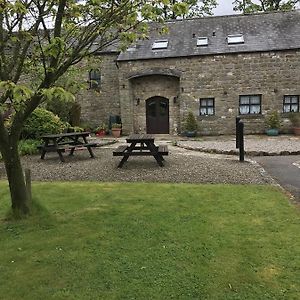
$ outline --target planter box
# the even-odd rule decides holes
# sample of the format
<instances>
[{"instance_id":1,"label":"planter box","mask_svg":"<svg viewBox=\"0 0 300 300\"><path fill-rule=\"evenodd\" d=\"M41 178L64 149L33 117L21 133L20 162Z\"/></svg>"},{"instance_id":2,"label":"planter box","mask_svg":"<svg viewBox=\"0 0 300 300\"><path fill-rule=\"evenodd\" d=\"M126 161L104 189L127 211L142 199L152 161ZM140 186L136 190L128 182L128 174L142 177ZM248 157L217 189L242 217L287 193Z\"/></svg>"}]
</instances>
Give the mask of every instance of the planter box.
<instances>
[{"instance_id":1,"label":"planter box","mask_svg":"<svg viewBox=\"0 0 300 300\"><path fill-rule=\"evenodd\" d=\"M271 128L273 129L268 129L266 130L266 134L269 136L278 136L279 132L279 130L277 129L275 129Z\"/></svg>"},{"instance_id":2,"label":"planter box","mask_svg":"<svg viewBox=\"0 0 300 300\"><path fill-rule=\"evenodd\" d=\"M293 127L293 131L295 135L300 135L300 127Z\"/></svg>"}]
</instances>

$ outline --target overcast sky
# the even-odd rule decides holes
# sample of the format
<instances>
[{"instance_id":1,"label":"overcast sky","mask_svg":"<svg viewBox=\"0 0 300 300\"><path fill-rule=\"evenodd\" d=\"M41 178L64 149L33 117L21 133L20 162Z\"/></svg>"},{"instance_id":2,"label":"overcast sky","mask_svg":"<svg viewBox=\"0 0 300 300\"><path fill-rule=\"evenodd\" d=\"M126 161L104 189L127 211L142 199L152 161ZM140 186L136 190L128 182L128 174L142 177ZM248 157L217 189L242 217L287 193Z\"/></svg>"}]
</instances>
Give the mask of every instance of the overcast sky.
<instances>
[{"instance_id":1,"label":"overcast sky","mask_svg":"<svg viewBox=\"0 0 300 300\"><path fill-rule=\"evenodd\" d=\"M233 0L218 0L218 4L219 3L215 10L213 11L214 13L214 15L230 15L235 13L237 13L233 11L233 6L232 4Z\"/></svg>"}]
</instances>

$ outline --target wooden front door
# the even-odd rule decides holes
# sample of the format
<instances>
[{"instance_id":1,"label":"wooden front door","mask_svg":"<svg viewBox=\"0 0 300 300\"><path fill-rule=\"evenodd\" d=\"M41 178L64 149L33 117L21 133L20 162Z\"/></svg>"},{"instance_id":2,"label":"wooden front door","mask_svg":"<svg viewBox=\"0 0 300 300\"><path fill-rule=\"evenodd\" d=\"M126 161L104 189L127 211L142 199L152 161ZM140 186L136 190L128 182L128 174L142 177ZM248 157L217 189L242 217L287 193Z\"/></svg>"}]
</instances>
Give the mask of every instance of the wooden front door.
<instances>
[{"instance_id":1,"label":"wooden front door","mask_svg":"<svg viewBox=\"0 0 300 300\"><path fill-rule=\"evenodd\" d=\"M146 119L147 133L152 134L168 134L169 132L169 100L165 98L156 96L158 97L153 97L148 99L146 102Z\"/></svg>"}]
</instances>

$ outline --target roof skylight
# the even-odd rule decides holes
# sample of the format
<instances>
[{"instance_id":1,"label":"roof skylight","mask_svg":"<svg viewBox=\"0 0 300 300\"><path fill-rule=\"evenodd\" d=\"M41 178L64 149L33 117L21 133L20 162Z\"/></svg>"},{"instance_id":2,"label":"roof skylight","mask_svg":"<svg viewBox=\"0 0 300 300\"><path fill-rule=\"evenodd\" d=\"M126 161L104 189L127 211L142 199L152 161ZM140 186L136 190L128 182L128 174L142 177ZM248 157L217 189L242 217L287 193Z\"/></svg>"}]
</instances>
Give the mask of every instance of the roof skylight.
<instances>
[{"instance_id":1,"label":"roof skylight","mask_svg":"<svg viewBox=\"0 0 300 300\"><path fill-rule=\"evenodd\" d=\"M206 37L198 37L197 40L197 46L208 46L208 38Z\"/></svg>"},{"instance_id":2,"label":"roof skylight","mask_svg":"<svg viewBox=\"0 0 300 300\"><path fill-rule=\"evenodd\" d=\"M228 44L240 44L244 43L244 39L243 34L236 34L234 35L228 35L227 40L228 40Z\"/></svg>"},{"instance_id":3,"label":"roof skylight","mask_svg":"<svg viewBox=\"0 0 300 300\"><path fill-rule=\"evenodd\" d=\"M152 45L152 50L161 49L167 49L168 45L168 40L156 40L158 41L154 41L154 43Z\"/></svg>"}]
</instances>

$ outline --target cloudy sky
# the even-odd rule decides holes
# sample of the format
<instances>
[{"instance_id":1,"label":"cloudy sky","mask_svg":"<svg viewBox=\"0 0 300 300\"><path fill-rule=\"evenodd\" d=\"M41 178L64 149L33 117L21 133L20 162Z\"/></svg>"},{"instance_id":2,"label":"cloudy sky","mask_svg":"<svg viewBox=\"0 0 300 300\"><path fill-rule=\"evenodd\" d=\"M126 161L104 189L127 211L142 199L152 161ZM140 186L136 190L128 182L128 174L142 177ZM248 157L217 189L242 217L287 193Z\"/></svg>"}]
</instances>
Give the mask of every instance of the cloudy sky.
<instances>
[{"instance_id":1,"label":"cloudy sky","mask_svg":"<svg viewBox=\"0 0 300 300\"><path fill-rule=\"evenodd\" d=\"M214 15L230 15L236 13L233 10L233 6L232 4L233 0L218 0L219 5L217 7L214 11Z\"/></svg>"}]
</instances>

